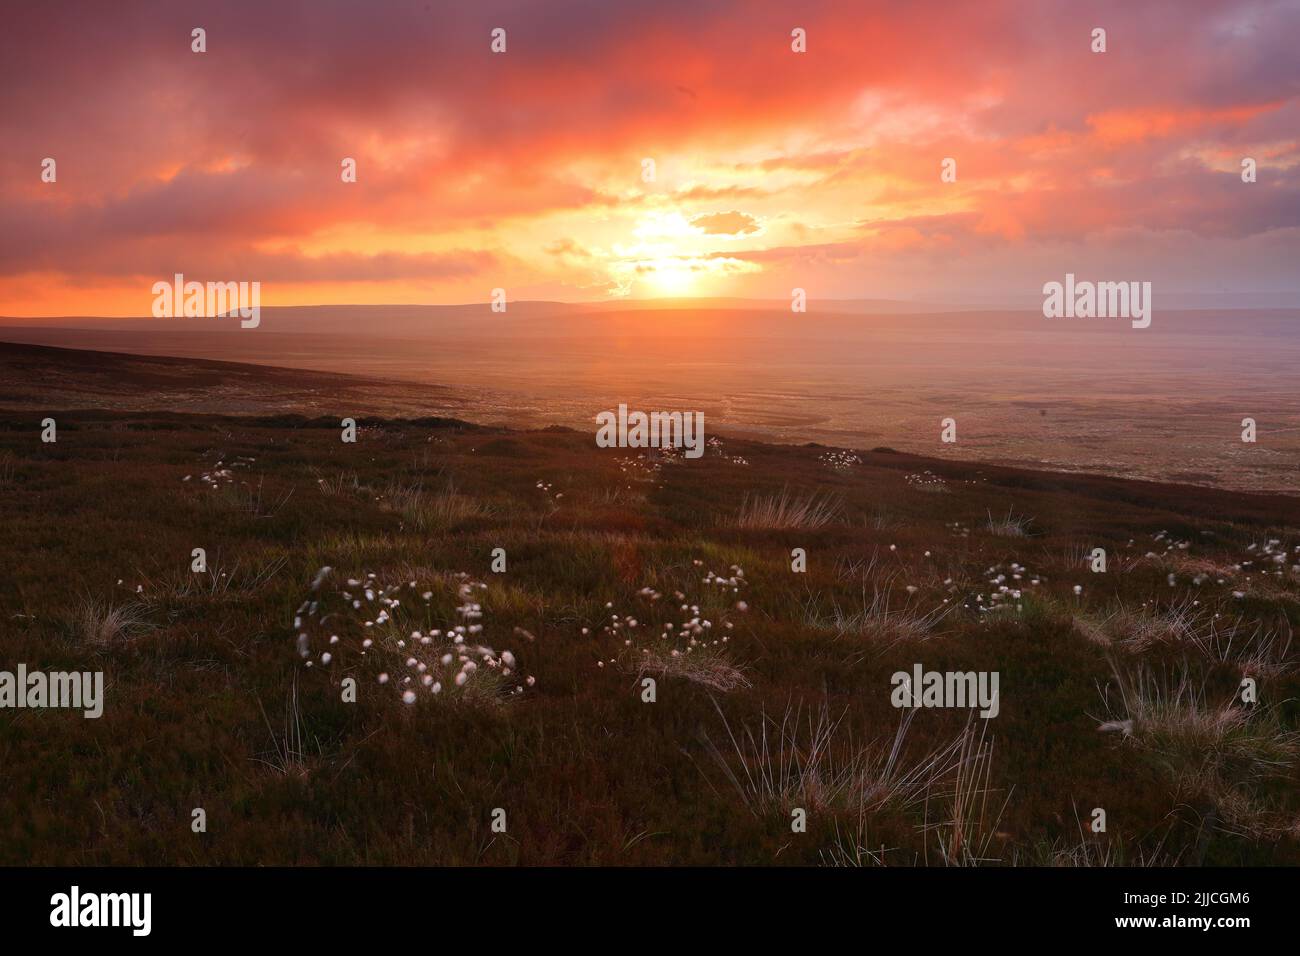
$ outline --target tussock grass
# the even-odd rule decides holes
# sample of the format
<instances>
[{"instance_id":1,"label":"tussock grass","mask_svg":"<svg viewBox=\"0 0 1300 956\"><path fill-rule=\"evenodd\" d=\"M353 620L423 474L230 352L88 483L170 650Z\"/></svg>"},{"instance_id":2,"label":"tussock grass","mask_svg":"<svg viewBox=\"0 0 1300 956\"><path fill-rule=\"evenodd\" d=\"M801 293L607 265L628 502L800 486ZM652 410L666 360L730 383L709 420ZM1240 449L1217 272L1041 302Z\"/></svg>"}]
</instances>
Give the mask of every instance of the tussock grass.
<instances>
[{"instance_id":1,"label":"tussock grass","mask_svg":"<svg viewBox=\"0 0 1300 956\"><path fill-rule=\"evenodd\" d=\"M266 489L264 477L259 477L256 484L246 481L224 484L212 491L204 491L200 500L207 508L241 514L257 519L270 519L276 517L293 497L295 490L291 488L278 496Z\"/></svg>"},{"instance_id":2,"label":"tussock grass","mask_svg":"<svg viewBox=\"0 0 1300 956\"><path fill-rule=\"evenodd\" d=\"M1202 606L1194 604L1192 598L1183 598L1163 606L1131 607L1121 604L1105 613L1083 612L1076 614L1076 628L1096 643L1119 646L1138 653L1160 646L1172 646L1177 647L1196 642L1211 625L1212 613Z\"/></svg>"},{"instance_id":3,"label":"tussock grass","mask_svg":"<svg viewBox=\"0 0 1300 956\"><path fill-rule=\"evenodd\" d=\"M957 770L964 754L963 736L910 760L905 757L905 745L916 711L908 710L902 717L891 742L857 745L843 715L833 718L827 704L808 710L788 704L779 722L763 714L756 728L743 723L734 728L715 701L730 748L719 748L705 731L701 733L704 748L742 806L756 816L793 809L851 811L862 817L888 807L904 809L920 806L932 788Z\"/></svg>"},{"instance_id":4,"label":"tussock grass","mask_svg":"<svg viewBox=\"0 0 1300 956\"><path fill-rule=\"evenodd\" d=\"M138 637L154 628L146 616L148 609L144 603L136 601L117 605L87 596L78 601L70 610L67 619L75 638L98 647L109 647Z\"/></svg>"},{"instance_id":5,"label":"tussock grass","mask_svg":"<svg viewBox=\"0 0 1300 956\"><path fill-rule=\"evenodd\" d=\"M360 484L356 473L340 472L333 478L325 478L320 471L313 469L312 473L316 476L316 483L323 496L334 498L345 497L358 497L364 494L364 490Z\"/></svg>"},{"instance_id":6,"label":"tussock grass","mask_svg":"<svg viewBox=\"0 0 1300 956\"><path fill-rule=\"evenodd\" d=\"M159 601L182 602L196 600L210 600L255 594L270 583L288 564L288 556L278 555L258 565L246 566L238 560L227 570L216 556L205 572L195 572L183 565L152 580L142 573L146 595L150 602Z\"/></svg>"},{"instance_id":7,"label":"tussock grass","mask_svg":"<svg viewBox=\"0 0 1300 956\"><path fill-rule=\"evenodd\" d=\"M748 529L787 529L814 530L826 527L839 521L842 513L842 502L832 494L821 495L817 494L795 497L786 488L779 493L766 495L746 495L735 521L737 527Z\"/></svg>"},{"instance_id":8,"label":"tussock grass","mask_svg":"<svg viewBox=\"0 0 1300 956\"><path fill-rule=\"evenodd\" d=\"M1277 680L1292 672L1296 666L1291 654L1292 630L1285 618L1281 618L1273 627L1261 622L1249 622L1238 619L1228 624L1222 624L1211 619L1206 626L1190 636L1189 640L1208 662L1235 667L1242 676L1265 680Z\"/></svg>"},{"instance_id":9,"label":"tussock grass","mask_svg":"<svg viewBox=\"0 0 1300 956\"><path fill-rule=\"evenodd\" d=\"M1292 635L1289 623L1283 617L1271 627L1260 621L1249 621L1239 618L1226 620L1212 608L1186 597L1162 606L1133 608L1122 606L1103 614L1082 612L1074 616L1074 628L1094 642L1139 654L1159 649L1174 649L1196 653L1207 662L1236 668L1243 676L1274 679L1293 671L1295 663L1291 654Z\"/></svg>"},{"instance_id":10,"label":"tussock grass","mask_svg":"<svg viewBox=\"0 0 1300 956\"><path fill-rule=\"evenodd\" d=\"M427 492L421 483L391 483L382 498L388 509L397 513L414 528L422 531L451 528L475 519L488 516L491 512L487 505L459 492L450 480L437 491Z\"/></svg>"},{"instance_id":11,"label":"tussock grass","mask_svg":"<svg viewBox=\"0 0 1300 956\"><path fill-rule=\"evenodd\" d=\"M319 739L308 734L302 715L299 700L298 681L295 674L286 701L282 728L279 733L272 725L259 699L258 704L270 735L271 750L253 759L281 776L308 777L315 760L323 756Z\"/></svg>"},{"instance_id":12,"label":"tussock grass","mask_svg":"<svg viewBox=\"0 0 1300 956\"><path fill-rule=\"evenodd\" d=\"M721 693L725 693L752 686L742 669L733 664L724 650L710 645L700 645L677 653L672 650L652 646L643 648L629 655L639 679L647 674L682 679Z\"/></svg>"},{"instance_id":13,"label":"tussock grass","mask_svg":"<svg viewBox=\"0 0 1300 956\"><path fill-rule=\"evenodd\" d=\"M1115 668L1113 681L1117 695L1103 694L1110 719L1101 725L1101 730L1117 732L1124 742L1139 749L1161 772L1172 787L1177 804L1195 812L1202 835L1195 862L1200 862L1208 844L1208 831L1216 829L1257 839L1278 837L1294 826L1294 816L1283 810L1268 796L1272 783L1290 778L1300 756L1300 734L1285 725L1277 708L1244 704L1234 695L1212 701L1208 679L1196 676L1186 664L1175 672L1156 672L1141 666L1130 673Z\"/></svg>"},{"instance_id":14,"label":"tussock grass","mask_svg":"<svg viewBox=\"0 0 1300 956\"><path fill-rule=\"evenodd\" d=\"M928 806L923 830L929 837L943 864L947 866L974 866L999 862L1000 858L993 855L995 844L999 839L998 827L1010 798L1009 792L999 806L989 800L997 791L991 786L993 743L986 741L989 721L978 721L973 717L956 741L955 778L951 791L939 803L946 803L947 811L937 822L930 823Z\"/></svg>"},{"instance_id":15,"label":"tussock grass","mask_svg":"<svg viewBox=\"0 0 1300 956\"><path fill-rule=\"evenodd\" d=\"M999 537L1022 538L1028 536L1033 519L1029 517L1014 514L1010 509L1006 515L995 517L991 511L987 512L986 529L990 533Z\"/></svg>"},{"instance_id":16,"label":"tussock grass","mask_svg":"<svg viewBox=\"0 0 1300 956\"><path fill-rule=\"evenodd\" d=\"M1085 833L1083 825L1079 824L1080 834L1077 843L1061 839L1037 842L1026 849L1017 848L1013 850L1011 864L1017 866L1054 867L1060 868L1125 867L1155 868L1180 866L1182 862L1182 853L1169 853L1165 848L1163 839L1153 848L1149 849L1139 846L1130 846L1120 839L1101 839L1098 835Z\"/></svg>"},{"instance_id":17,"label":"tussock grass","mask_svg":"<svg viewBox=\"0 0 1300 956\"><path fill-rule=\"evenodd\" d=\"M1060 565L1068 571L1078 571L1090 568L1092 560L1092 553L1095 546L1087 543L1072 542L1059 553ZM1050 552L1046 557L1051 558Z\"/></svg>"},{"instance_id":18,"label":"tussock grass","mask_svg":"<svg viewBox=\"0 0 1300 956\"><path fill-rule=\"evenodd\" d=\"M1207 679L1197 677L1184 665L1175 674L1155 672L1141 664L1131 672L1114 668L1115 695L1105 694L1109 719L1102 727L1119 730L1123 737L1155 755L1177 777L1196 772L1229 773L1236 779L1268 777L1288 770L1300 755L1300 733L1281 728L1272 709L1243 705L1234 694L1216 703L1211 702Z\"/></svg>"},{"instance_id":19,"label":"tussock grass","mask_svg":"<svg viewBox=\"0 0 1300 956\"><path fill-rule=\"evenodd\" d=\"M937 627L955 609L953 604L923 612L907 605L891 607L891 592L888 587L873 587L869 593L864 585L859 604L846 608L833 599L828 610L810 600L805 606L803 620L807 627L832 631L839 637L850 636L861 637L893 643L898 641L925 640L932 636Z\"/></svg>"}]
</instances>

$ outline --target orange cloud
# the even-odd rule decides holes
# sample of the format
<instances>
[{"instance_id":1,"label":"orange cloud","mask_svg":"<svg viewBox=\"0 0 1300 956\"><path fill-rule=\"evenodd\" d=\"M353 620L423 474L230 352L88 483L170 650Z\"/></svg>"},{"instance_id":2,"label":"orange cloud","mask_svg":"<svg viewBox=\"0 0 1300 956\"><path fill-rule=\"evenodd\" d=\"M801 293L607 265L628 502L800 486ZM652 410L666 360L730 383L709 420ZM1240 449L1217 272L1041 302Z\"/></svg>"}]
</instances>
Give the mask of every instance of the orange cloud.
<instances>
[{"instance_id":1,"label":"orange cloud","mask_svg":"<svg viewBox=\"0 0 1300 956\"><path fill-rule=\"evenodd\" d=\"M59 18L22 6L9 15L0 69L0 311L16 314L138 312L151 281L175 273L262 281L268 302L481 301L497 286L515 298L666 294L787 295L794 279L830 298L881 292L926 299L944 288L959 296L971 277L1012 291L1031 285L1037 263L1089 256L1117 235L1146 234L1147 274L1195 275L1218 288L1291 283L1300 217L1300 70L1289 40L1300 28L1300 12L1238 0L1152 0L1141 7L1113 0L1080 11L1068 0L1042 0L1031 17L1009 0L946 2L942 11L836 0L607 3L566 0L361 8L336 0L309 6L127 0L127 14L98 2L71 3ZM1093 55L1086 42L1094 20L1108 24L1112 51ZM190 53L188 37L197 16L209 31L209 53ZM1242 155L1261 163L1259 182L1246 187L1237 173ZM489 52L488 30L506 26L508 53ZM42 158L57 159L57 183L40 181ZM807 30L808 52L789 49L793 26ZM356 159L357 182L340 180L342 158ZM942 159L956 160L956 182L940 181ZM1225 256L1222 242L1249 244L1250 254Z\"/></svg>"}]
</instances>

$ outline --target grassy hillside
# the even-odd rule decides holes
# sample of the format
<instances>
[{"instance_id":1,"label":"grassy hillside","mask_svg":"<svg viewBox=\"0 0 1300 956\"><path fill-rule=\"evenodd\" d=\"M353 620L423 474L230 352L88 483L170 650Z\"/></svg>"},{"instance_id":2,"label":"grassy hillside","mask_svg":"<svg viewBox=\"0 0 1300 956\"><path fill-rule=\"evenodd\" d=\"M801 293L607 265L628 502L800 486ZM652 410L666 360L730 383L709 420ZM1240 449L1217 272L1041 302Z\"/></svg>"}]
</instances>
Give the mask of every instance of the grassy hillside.
<instances>
[{"instance_id":1,"label":"grassy hillside","mask_svg":"<svg viewBox=\"0 0 1300 956\"><path fill-rule=\"evenodd\" d=\"M594 447L592 435L562 430L515 432L441 420L362 420L356 444L341 442L338 418L243 418L165 413L0 411L0 669L104 670L108 701L98 721L64 710L0 710L0 863L79 864L1193 864L1300 863L1300 686L1290 632L1300 619L1300 503L1292 499L926 461L911 456L715 440L702 460ZM1000 714L984 721L965 709L895 709L890 675L920 663L926 670L999 672ZM39 421L48 413L58 421L58 442L41 443ZM1244 677L1257 681L1259 704L1240 703ZM1107 572L1092 573L1087 558L1105 548ZM206 549L207 571L192 572L192 549ZM1106 833L1092 833L1093 808L1105 809ZM807 832L792 832L793 809L806 810ZM192 832L192 810L202 807L208 832ZM792 570L792 549L806 550L807 571ZM343 701L345 678L356 679L356 702ZM505 832L493 832L494 809L505 810Z\"/></svg>"}]
</instances>

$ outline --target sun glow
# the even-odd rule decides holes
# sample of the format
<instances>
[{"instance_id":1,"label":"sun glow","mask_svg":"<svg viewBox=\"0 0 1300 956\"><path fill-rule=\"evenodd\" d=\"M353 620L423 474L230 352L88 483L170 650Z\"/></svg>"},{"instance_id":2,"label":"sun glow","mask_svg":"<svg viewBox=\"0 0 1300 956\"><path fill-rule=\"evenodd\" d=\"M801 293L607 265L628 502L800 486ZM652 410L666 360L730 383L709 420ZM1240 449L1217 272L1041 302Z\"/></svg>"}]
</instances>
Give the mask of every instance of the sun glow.
<instances>
[{"instance_id":1,"label":"sun glow","mask_svg":"<svg viewBox=\"0 0 1300 956\"><path fill-rule=\"evenodd\" d=\"M694 288L700 272L691 261L673 257L665 257L640 263L638 268L642 276L659 294L676 296L690 293Z\"/></svg>"}]
</instances>

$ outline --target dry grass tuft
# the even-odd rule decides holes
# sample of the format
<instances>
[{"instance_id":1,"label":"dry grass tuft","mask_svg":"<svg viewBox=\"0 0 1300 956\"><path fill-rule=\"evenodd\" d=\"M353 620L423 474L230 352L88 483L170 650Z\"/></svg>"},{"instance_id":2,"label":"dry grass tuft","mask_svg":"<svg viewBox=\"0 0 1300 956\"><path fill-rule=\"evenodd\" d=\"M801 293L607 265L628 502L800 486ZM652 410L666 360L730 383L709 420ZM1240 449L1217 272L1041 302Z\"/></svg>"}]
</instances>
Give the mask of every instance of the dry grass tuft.
<instances>
[{"instance_id":1,"label":"dry grass tuft","mask_svg":"<svg viewBox=\"0 0 1300 956\"><path fill-rule=\"evenodd\" d=\"M741 669L731 662L725 651L713 646L701 644L686 651L667 651L651 646L643 649L633 662L638 679L648 674L679 678L724 693L752 685Z\"/></svg>"},{"instance_id":2,"label":"dry grass tuft","mask_svg":"<svg viewBox=\"0 0 1300 956\"><path fill-rule=\"evenodd\" d=\"M947 811L944 819L933 824L929 822L928 807L923 831L934 838L939 857L945 866L973 866L999 862L1000 858L992 855L995 841L999 839L998 827L1010 797L1009 792L997 810L990 808L989 797L996 792L991 786L992 742L986 742L988 721L980 721L978 734L975 729L976 718L972 718L956 741L955 778L952 790L946 795Z\"/></svg>"},{"instance_id":3,"label":"dry grass tuft","mask_svg":"<svg viewBox=\"0 0 1300 956\"><path fill-rule=\"evenodd\" d=\"M1195 770L1213 775L1225 773L1235 779L1257 779L1285 772L1300 756L1300 733L1282 730L1272 712L1262 707L1243 705L1235 695L1218 704L1209 703L1206 681L1195 682L1186 666L1179 670L1176 679L1168 674L1157 674L1140 665L1132 675L1113 667L1117 699L1103 692L1109 719L1102 727L1121 731L1124 737L1158 757L1176 777Z\"/></svg>"},{"instance_id":4,"label":"dry grass tuft","mask_svg":"<svg viewBox=\"0 0 1300 956\"><path fill-rule=\"evenodd\" d=\"M814 494L803 497L792 497L788 489L783 489L780 493L763 496L746 496L736 520L736 527L751 529L788 529L813 530L825 527L839 520L842 512L842 503L829 493L824 496Z\"/></svg>"},{"instance_id":5,"label":"dry grass tuft","mask_svg":"<svg viewBox=\"0 0 1300 956\"><path fill-rule=\"evenodd\" d=\"M859 636L893 643L910 640L924 640L930 637L938 625L952 612L954 605L948 605L925 613L910 607L891 607L890 589L873 586L869 594L864 585L860 607L842 608L838 602L832 602L830 610L824 610L811 602L805 606L803 621L806 626L835 632L836 636Z\"/></svg>"},{"instance_id":6,"label":"dry grass tuft","mask_svg":"<svg viewBox=\"0 0 1300 956\"><path fill-rule=\"evenodd\" d=\"M1236 694L1218 704L1210 702L1206 680L1194 680L1185 664L1175 676L1168 673L1156 674L1140 666L1133 675L1114 669L1117 700L1104 693L1109 719L1099 729L1120 732L1122 740L1147 754L1173 785L1177 801L1192 808L1200 815L1202 832L1214 829L1254 838L1273 837L1285 833L1294 821L1275 811L1267 795L1268 783L1288 778L1300 757L1300 733L1285 728L1276 709L1242 703Z\"/></svg>"},{"instance_id":7,"label":"dry grass tuft","mask_svg":"<svg viewBox=\"0 0 1300 956\"><path fill-rule=\"evenodd\" d=\"M1009 509L1005 516L994 517L991 512L986 512L987 516L986 529L995 536L1020 538L1028 536L1033 518L1024 516L1016 515Z\"/></svg>"},{"instance_id":8,"label":"dry grass tuft","mask_svg":"<svg viewBox=\"0 0 1300 956\"><path fill-rule=\"evenodd\" d=\"M310 773L311 754L299 703L297 674L295 674L286 702L283 732L277 734L259 700L259 704L271 738L272 750L266 754L252 759L270 768L280 775L306 778ZM322 753L319 741L313 737L311 741L317 758Z\"/></svg>"},{"instance_id":9,"label":"dry grass tuft","mask_svg":"<svg viewBox=\"0 0 1300 956\"><path fill-rule=\"evenodd\" d=\"M105 647L138 637L154 628L145 617L147 607L143 603L135 602L114 606L110 602L84 597L73 608L68 619L74 634L81 640L96 646Z\"/></svg>"},{"instance_id":10,"label":"dry grass tuft","mask_svg":"<svg viewBox=\"0 0 1300 956\"><path fill-rule=\"evenodd\" d=\"M490 510L486 506L470 497L458 492L452 482L447 482L439 491L428 493L420 483L410 484L393 483L389 485L383 499L387 509L398 514L415 529L423 531L448 528L476 518L489 516Z\"/></svg>"},{"instance_id":11,"label":"dry grass tuft","mask_svg":"<svg viewBox=\"0 0 1300 956\"><path fill-rule=\"evenodd\" d=\"M778 810L786 812L797 806L811 811L844 810L856 812L860 818L890 806L905 809L921 804L934 785L957 770L964 748L964 735L909 762L903 758L907 734L917 711L906 711L889 745L857 746L843 716L833 718L826 703L814 711L788 705L779 723L764 714L756 730L744 725L734 730L715 700L731 749L724 753L705 733L701 734L705 748L746 809L757 816Z\"/></svg>"}]
</instances>

